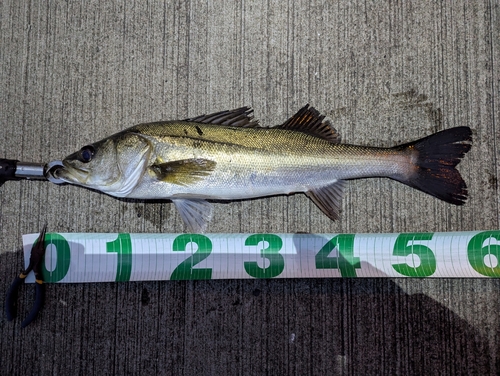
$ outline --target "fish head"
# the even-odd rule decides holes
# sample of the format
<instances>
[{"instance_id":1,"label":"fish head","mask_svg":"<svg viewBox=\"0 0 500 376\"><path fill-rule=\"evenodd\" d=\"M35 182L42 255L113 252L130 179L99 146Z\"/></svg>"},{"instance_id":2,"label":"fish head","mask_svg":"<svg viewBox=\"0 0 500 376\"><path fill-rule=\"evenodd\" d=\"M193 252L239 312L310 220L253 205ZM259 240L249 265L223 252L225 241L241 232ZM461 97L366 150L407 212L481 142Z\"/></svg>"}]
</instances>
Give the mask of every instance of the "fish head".
<instances>
[{"instance_id":1,"label":"fish head","mask_svg":"<svg viewBox=\"0 0 500 376\"><path fill-rule=\"evenodd\" d=\"M76 152L66 157L62 162L63 166L56 171L55 176L66 182L101 191L116 197L127 197L138 183L145 172L151 154L152 146L148 140L139 134L123 132L92 144L86 145Z\"/></svg>"}]
</instances>

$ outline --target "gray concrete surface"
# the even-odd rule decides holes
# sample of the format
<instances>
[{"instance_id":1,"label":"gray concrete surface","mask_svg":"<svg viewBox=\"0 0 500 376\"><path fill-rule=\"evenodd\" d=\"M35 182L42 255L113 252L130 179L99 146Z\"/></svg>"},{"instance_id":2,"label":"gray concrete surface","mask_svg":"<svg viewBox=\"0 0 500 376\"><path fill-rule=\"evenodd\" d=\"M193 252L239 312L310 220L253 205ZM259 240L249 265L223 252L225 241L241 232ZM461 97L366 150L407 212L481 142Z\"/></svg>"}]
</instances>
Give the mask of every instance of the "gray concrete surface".
<instances>
[{"instance_id":1,"label":"gray concrete surface","mask_svg":"<svg viewBox=\"0 0 500 376\"><path fill-rule=\"evenodd\" d=\"M392 181L377 179L349 182L340 221L333 223L302 195L219 204L208 232L403 232L499 229L498 161L500 76L500 9L498 1L453 2L333 1L158 2L152 1L31 1L3 0L0 5L0 156L27 161L57 160L82 146L140 122L173 119L250 105L264 125L277 125L307 102L331 118L346 142L383 146L408 141L447 127L466 125L473 127L475 145L459 167L470 188L470 201L461 208L451 206ZM120 283L48 286L46 306L37 321L22 331L19 320L7 322L3 313L0 317L0 374L67 375L156 374L186 375L459 374L500 374L499 280L320 279ZM21 234L37 232L45 221L53 232L181 232L185 229L171 203L124 202L76 187L24 181L6 183L0 190L0 292L2 296L21 265ZM31 300L32 289L23 289L20 311L25 312Z\"/></svg>"}]
</instances>

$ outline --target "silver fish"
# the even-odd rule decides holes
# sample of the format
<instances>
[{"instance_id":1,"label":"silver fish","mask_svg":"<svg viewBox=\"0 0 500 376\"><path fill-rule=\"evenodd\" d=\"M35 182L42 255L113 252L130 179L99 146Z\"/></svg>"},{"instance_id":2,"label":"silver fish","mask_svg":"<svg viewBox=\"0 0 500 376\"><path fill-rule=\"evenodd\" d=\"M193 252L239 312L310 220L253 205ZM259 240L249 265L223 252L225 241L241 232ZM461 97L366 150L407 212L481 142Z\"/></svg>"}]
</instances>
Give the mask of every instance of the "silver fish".
<instances>
[{"instance_id":1,"label":"silver fish","mask_svg":"<svg viewBox=\"0 0 500 376\"><path fill-rule=\"evenodd\" d=\"M252 110L247 107L205 115L190 119L137 125L83 148L65 158L62 166L54 175L67 182L97 190L113 196L141 199L169 199L174 203L188 228L195 232L203 232L212 215L212 205L206 200L234 200L304 192L332 221L340 216L340 203L346 179L386 177L396 180L453 204L463 205L467 198L467 188L456 166L471 147L472 135L470 127L458 127L442 131L414 142L390 148L381 148L341 144L339 134L317 110L307 105L282 125L270 128L261 127L253 118Z\"/></svg>"}]
</instances>

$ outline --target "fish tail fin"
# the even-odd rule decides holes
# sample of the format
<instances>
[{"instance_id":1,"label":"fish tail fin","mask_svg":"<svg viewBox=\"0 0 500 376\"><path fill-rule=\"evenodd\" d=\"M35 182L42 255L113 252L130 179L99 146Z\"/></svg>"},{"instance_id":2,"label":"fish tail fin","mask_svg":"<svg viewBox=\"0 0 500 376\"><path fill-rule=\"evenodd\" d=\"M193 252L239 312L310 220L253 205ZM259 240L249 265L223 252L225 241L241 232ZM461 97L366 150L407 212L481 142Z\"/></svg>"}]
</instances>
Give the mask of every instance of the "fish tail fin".
<instances>
[{"instance_id":1,"label":"fish tail fin","mask_svg":"<svg viewBox=\"0 0 500 376\"><path fill-rule=\"evenodd\" d=\"M472 133L469 127L462 126L445 130L413 142L393 148L410 154L413 165L412 171L404 177L393 177L397 180L412 187L420 190L444 201L457 205L463 205L467 199L468 193L466 184L460 174L456 167L465 154L470 150L472 141Z\"/></svg>"}]
</instances>

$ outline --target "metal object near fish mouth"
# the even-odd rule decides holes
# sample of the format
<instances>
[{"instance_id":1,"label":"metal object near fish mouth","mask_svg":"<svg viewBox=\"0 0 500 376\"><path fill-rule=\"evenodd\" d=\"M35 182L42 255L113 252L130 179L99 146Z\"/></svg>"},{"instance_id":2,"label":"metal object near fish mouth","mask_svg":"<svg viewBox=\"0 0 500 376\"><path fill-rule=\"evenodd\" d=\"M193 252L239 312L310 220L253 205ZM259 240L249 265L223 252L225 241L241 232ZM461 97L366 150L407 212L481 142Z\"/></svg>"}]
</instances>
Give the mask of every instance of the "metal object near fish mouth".
<instances>
[{"instance_id":1,"label":"metal object near fish mouth","mask_svg":"<svg viewBox=\"0 0 500 376\"><path fill-rule=\"evenodd\" d=\"M55 184L63 184L66 182L65 181L57 177L57 171L64 166L61 160L50 161L46 166L45 164L45 175L46 179Z\"/></svg>"},{"instance_id":2,"label":"metal object near fish mouth","mask_svg":"<svg viewBox=\"0 0 500 376\"><path fill-rule=\"evenodd\" d=\"M66 182L56 177L56 171L63 166L62 161L56 160L46 164L42 163L25 162L21 162L17 160L7 159L0 159L0 186L8 180L20 180L24 179L31 180L47 180L55 184L62 184Z\"/></svg>"}]
</instances>

